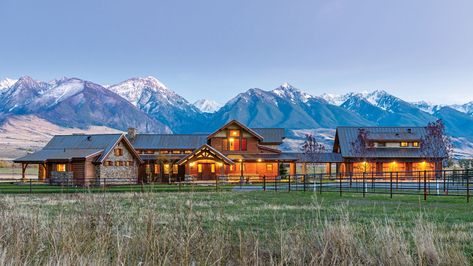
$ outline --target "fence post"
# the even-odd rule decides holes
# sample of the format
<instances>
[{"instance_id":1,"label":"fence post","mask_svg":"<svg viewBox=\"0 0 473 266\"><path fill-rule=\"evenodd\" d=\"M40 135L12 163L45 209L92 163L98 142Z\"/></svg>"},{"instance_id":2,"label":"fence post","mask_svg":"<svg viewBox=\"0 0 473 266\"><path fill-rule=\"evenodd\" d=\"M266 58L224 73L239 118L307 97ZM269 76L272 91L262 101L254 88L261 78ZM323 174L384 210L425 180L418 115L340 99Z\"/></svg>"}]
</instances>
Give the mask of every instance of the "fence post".
<instances>
[{"instance_id":1,"label":"fence post","mask_svg":"<svg viewBox=\"0 0 473 266\"><path fill-rule=\"evenodd\" d=\"M446 171L445 170L441 171L443 172L443 190L445 194L446 191Z\"/></svg>"},{"instance_id":2,"label":"fence post","mask_svg":"<svg viewBox=\"0 0 473 266\"><path fill-rule=\"evenodd\" d=\"M304 174L303 177L304 181L303 179L303 190L305 193L306 189L306 174Z\"/></svg>"},{"instance_id":3,"label":"fence post","mask_svg":"<svg viewBox=\"0 0 473 266\"><path fill-rule=\"evenodd\" d=\"M277 193L277 178L279 177L275 177L274 182L275 186L275 190Z\"/></svg>"},{"instance_id":4,"label":"fence post","mask_svg":"<svg viewBox=\"0 0 473 266\"><path fill-rule=\"evenodd\" d=\"M372 188L374 192L375 190L374 180L375 181L374 173L372 170Z\"/></svg>"},{"instance_id":5,"label":"fence post","mask_svg":"<svg viewBox=\"0 0 473 266\"><path fill-rule=\"evenodd\" d=\"M427 200L427 173L425 169L424 172L424 200Z\"/></svg>"},{"instance_id":6,"label":"fence post","mask_svg":"<svg viewBox=\"0 0 473 266\"><path fill-rule=\"evenodd\" d=\"M288 175L288 192L292 191L291 190L291 175Z\"/></svg>"},{"instance_id":7,"label":"fence post","mask_svg":"<svg viewBox=\"0 0 473 266\"><path fill-rule=\"evenodd\" d=\"M266 177L264 174L263 179L263 191L266 191Z\"/></svg>"},{"instance_id":8,"label":"fence post","mask_svg":"<svg viewBox=\"0 0 473 266\"><path fill-rule=\"evenodd\" d=\"M469 174L469 170L466 170L467 187L467 203L469 203L470 199L469 201L470 195L470 191L469 186L470 182L469 179L470 181Z\"/></svg>"},{"instance_id":9,"label":"fence post","mask_svg":"<svg viewBox=\"0 0 473 266\"><path fill-rule=\"evenodd\" d=\"M322 186L323 176L321 172L320 176L319 193L322 194ZM314 190L316 186L315 181L316 176L314 174Z\"/></svg>"},{"instance_id":10,"label":"fence post","mask_svg":"<svg viewBox=\"0 0 473 266\"><path fill-rule=\"evenodd\" d=\"M144 191L144 185L142 179L141 181L141 193L145 192Z\"/></svg>"},{"instance_id":11,"label":"fence post","mask_svg":"<svg viewBox=\"0 0 473 266\"><path fill-rule=\"evenodd\" d=\"M339 181L339 191L341 197L342 195L342 176L340 176Z\"/></svg>"},{"instance_id":12,"label":"fence post","mask_svg":"<svg viewBox=\"0 0 473 266\"><path fill-rule=\"evenodd\" d=\"M419 170L418 175L418 189L420 192L421 188L421 173Z\"/></svg>"},{"instance_id":13,"label":"fence post","mask_svg":"<svg viewBox=\"0 0 473 266\"><path fill-rule=\"evenodd\" d=\"M217 192L218 190L218 179L219 179L217 175L216 176L215 184L216 190Z\"/></svg>"},{"instance_id":14,"label":"fence post","mask_svg":"<svg viewBox=\"0 0 473 266\"><path fill-rule=\"evenodd\" d=\"M393 175L391 171L390 176L390 196L392 199L393 195Z\"/></svg>"},{"instance_id":15,"label":"fence post","mask_svg":"<svg viewBox=\"0 0 473 266\"><path fill-rule=\"evenodd\" d=\"M30 177L29 182L30 195L32 192L32 180Z\"/></svg>"}]
</instances>

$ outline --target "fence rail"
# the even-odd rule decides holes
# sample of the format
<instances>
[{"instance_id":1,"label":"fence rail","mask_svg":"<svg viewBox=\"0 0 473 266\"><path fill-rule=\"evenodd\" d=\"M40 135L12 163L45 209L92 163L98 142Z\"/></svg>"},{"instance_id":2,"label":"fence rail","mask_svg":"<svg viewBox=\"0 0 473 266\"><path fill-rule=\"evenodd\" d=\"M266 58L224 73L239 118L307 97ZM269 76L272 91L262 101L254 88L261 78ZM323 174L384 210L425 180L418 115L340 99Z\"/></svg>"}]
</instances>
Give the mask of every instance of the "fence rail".
<instances>
[{"instance_id":1,"label":"fence rail","mask_svg":"<svg viewBox=\"0 0 473 266\"><path fill-rule=\"evenodd\" d=\"M425 200L432 196L456 196L465 197L467 202L470 202L473 170L460 170L426 171L396 172L334 173L333 174L319 173L277 176L245 176L238 179L229 179L225 176L218 176L211 180L197 180L189 178L176 179L163 183L147 183L131 179L106 178L85 180L73 180L69 179L40 181L36 179L0 179L0 193L53 193L92 192L149 192L178 191L269 191L282 192L301 191L317 193L359 193L363 195L370 194L389 194L391 198L398 194L413 195L422 195Z\"/></svg>"}]
</instances>

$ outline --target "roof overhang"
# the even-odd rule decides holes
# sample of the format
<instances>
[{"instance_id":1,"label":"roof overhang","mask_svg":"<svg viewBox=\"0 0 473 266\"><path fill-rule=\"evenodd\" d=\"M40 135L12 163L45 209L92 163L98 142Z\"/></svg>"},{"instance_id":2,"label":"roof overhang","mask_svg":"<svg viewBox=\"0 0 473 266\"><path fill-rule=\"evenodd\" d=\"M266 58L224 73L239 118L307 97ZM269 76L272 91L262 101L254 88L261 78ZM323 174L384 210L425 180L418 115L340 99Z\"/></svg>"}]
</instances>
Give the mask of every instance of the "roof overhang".
<instances>
[{"instance_id":1,"label":"roof overhang","mask_svg":"<svg viewBox=\"0 0 473 266\"><path fill-rule=\"evenodd\" d=\"M217 159L221 161L226 164L231 165L235 164L232 160L227 157L214 148L206 144L205 144L200 147L177 162L178 165L182 165L186 163L198 160L203 160L208 159L215 160Z\"/></svg>"},{"instance_id":2,"label":"roof overhang","mask_svg":"<svg viewBox=\"0 0 473 266\"><path fill-rule=\"evenodd\" d=\"M234 124L242 128L257 138L261 141L263 140L263 137L250 128L246 126L240 122L236 120L232 120L208 136L207 139L209 139L216 135L217 133Z\"/></svg>"}]
</instances>

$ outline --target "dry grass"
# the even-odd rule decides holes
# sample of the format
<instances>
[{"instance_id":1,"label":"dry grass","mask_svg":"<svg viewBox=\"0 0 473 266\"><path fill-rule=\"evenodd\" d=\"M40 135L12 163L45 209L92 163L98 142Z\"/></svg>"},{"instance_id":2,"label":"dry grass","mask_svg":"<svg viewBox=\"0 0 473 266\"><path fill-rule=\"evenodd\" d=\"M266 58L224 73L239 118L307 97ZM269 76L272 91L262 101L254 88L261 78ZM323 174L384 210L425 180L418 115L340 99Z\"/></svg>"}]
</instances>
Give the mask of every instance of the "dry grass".
<instances>
[{"instance_id":1,"label":"dry grass","mask_svg":"<svg viewBox=\"0 0 473 266\"><path fill-rule=\"evenodd\" d=\"M258 228L239 228L231 226L236 214L228 215L225 211L214 206L215 201L207 201L201 197L195 199L191 194L168 194L172 200L162 201L163 197L155 194L100 194L56 195L31 197L5 196L0 198L0 264L5 265L110 265L292 265L468 265L468 260L458 238L469 241L473 239L471 235L458 236L456 230L440 232L434 223L428 222L420 212L415 227L405 227L387 217L376 219L366 224L357 222L348 208L342 205L336 208L329 220L320 211L325 203L315 200L302 211L315 212L311 219L276 215L278 211L274 212L271 230L254 230ZM218 193L209 193L209 197L218 197ZM233 205L239 201L227 201ZM255 210L255 218L260 214Z\"/></svg>"}]
</instances>

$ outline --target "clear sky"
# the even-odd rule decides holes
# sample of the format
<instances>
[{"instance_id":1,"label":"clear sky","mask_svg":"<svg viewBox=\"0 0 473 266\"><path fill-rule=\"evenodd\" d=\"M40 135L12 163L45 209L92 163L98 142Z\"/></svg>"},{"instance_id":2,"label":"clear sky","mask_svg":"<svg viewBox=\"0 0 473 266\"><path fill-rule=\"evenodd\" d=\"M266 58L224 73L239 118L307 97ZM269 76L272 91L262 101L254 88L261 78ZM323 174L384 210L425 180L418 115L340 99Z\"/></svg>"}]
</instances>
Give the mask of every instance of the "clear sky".
<instances>
[{"instance_id":1,"label":"clear sky","mask_svg":"<svg viewBox=\"0 0 473 266\"><path fill-rule=\"evenodd\" d=\"M74 76L105 84L112 84L131 77L153 75L190 101L206 98L224 102L239 92L254 87L270 90L286 81L314 95L380 89L384 89L407 100L425 99L438 103L457 103L473 100L473 1L401 0L391 1L369 0L294 0L290 1L268 0L165 0L0 0L0 78L28 75L41 80L49 80L64 76Z\"/></svg>"}]
</instances>

